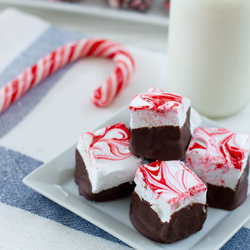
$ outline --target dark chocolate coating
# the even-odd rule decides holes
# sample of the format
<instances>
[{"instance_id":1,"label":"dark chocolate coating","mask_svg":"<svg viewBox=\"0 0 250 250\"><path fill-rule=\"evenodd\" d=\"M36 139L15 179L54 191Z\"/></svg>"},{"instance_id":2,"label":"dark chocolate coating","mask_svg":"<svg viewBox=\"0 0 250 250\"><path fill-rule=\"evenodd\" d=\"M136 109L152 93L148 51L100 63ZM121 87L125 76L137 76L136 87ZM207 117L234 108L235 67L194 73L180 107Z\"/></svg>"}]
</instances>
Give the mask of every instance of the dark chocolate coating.
<instances>
[{"instance_id":1,"label":"dark chocolate coating","mask_svg":"<svg viewBox=\"0 0 250 250\"><path fill-rule=\"evenodd\" d=\"M236 187L235 191L227 187L213 185L208 183L207 186L208 189L207 194L207 202L209 207L211 207L218 208L228 210L233 210L239 206L246 200L247 196L248 181L249 165L249 158L246 167L239 180L236 186Z\"/></svg>"},{"instance_id":2,"label":"dark chocolate coating","mask_svg":"<svg viewBox=\"0 0 250 250\"><path fill-rule=\"evenodd\" d=\"M189 236L202 229L202 228L207 216L207 206L203 204L197 203L187 206L176 212L171 216L170 222L162 222L159 217L157 213L150 207L150 203L142 199L142 201L135 191L132 194L132 200L130 210L130 219L134 227L141 233L147 237L155 241L163 243L171 243L188 237Z\"/></svg>"},{"instance_id":3,"label":"dark chocolate coating","mask_svg":"<svg viewBox=\"0 0 250 250\"><path fill-rule=\"evenodd\" d=\"M187 113L187 117L185 122L182 127L168 126L155 127L149 128L145 128L131 129L131 137L129 147L130 151L134 154L153 160L167 161L170 160L184 160L186 150L189 144L191 138L190 127L190 108Z\"/></svg>"},{"instance_id":4,"label":"dark chocolate coating","mask_svg":"<svg viewBox=\"0 0 250 250\"><path fill-rule=\"evenodd\" d=\"M136 184L127 182L115 187L105 190L102 191L96 194L92 192L92 187L84 161L78 150L76 148L76 167L74 177L75 175L75 183L78 185L79 195L83 196L87 199L91 201L101 202L102 201L107 201L117 199L123 197L132 193Z\"/></svg>"}]
</instances>

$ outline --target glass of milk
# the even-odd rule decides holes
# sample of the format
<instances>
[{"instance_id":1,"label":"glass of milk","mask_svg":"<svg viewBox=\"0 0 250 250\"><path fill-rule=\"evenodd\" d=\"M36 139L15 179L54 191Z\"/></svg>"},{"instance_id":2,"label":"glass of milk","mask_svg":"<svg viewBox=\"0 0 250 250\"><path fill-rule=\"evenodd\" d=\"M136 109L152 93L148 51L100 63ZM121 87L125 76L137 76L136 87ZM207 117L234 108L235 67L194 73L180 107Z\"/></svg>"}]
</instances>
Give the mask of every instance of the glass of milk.
<instances>
[{"instance_id":1,"label":"glass of milk","mask_svg":"<svg viewBox=\"0 0 250 250\"><path fill-rule=\"evenodd\" d=\"M193 107L202 114L213 118L227 116L232 114L238 111L246 105L250 98L250 0L171 0L169 37L168 50L168 87L170 91L188 97L191 101Z\"/></svg>"}]
</instances>

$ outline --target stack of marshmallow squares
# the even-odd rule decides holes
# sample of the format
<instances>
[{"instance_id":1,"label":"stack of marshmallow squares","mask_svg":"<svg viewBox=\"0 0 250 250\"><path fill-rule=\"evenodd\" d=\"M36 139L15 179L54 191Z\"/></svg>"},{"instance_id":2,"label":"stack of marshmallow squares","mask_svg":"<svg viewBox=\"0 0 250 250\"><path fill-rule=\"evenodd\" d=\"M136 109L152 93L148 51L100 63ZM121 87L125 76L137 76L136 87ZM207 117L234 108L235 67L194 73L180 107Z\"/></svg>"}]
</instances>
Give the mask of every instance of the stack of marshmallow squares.
<instances>
[{"instance_id":1,"label":"stack of marshmallow squares","mask_svg":"<svg viewBox=\"0 0 250 250\"><path fill-rule=\"evenodd\" d=\"M201 121L197 112L191 107L189 98L174 94L163 92L152 87L149 92L138 94L132 100L129 108L131 116L129 129L121 122L93 132L87 132L80 136L76 151L76 160L75 181L78 186L79 194L92 201L106 201L116 199L132 193L132 199L130 209L130 219L134 227L141 233L152 240L163 243L171 243L185 238L202 229L207 216L207 206L229 210L235 209L245 201L247 194L249 163L248 159L250 144L250 136L246 134L237 134L223 128L212 128L200 127Z\"/></svg>"}]
</instances>

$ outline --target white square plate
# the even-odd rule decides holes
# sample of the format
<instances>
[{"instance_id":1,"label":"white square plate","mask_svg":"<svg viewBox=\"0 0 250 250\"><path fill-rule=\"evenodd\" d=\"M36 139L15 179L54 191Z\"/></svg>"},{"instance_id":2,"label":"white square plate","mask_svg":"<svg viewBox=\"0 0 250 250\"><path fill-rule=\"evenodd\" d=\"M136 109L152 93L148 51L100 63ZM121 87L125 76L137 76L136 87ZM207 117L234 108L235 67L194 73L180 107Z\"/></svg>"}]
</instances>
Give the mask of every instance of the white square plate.
<instances>
[{"instance_id":1,"label":"white square plate","mask_svg":"<svg viewBox=\"0 0 250 250\"><path fill-rule=\"evenodd\" d=\"M208 208L208 216L203 228L200 232L196 233L188 238L171 244L164 244L155 242L145 237L136 231L129 220L130 197L123 198L115 201L95 203L86 200L78 195L78 188L74 181L75 155L75 151L76 143L58 156L49 162L43 165L24 178L24 184L64 207L108 232L136 249L147 250L169 249L174 250L197 249L209 250L214 249L218 249L226 243L243 225L250 217L250 198L248 197L244 204L235 210L231 212L212 208ZM129 111L127 105L114 116L103 124L93 130L123 121L128 127L129 123ZM202 126L213 127L218 127L218 125L205 117L202 117Z\"/></svg>"}]
</instances>

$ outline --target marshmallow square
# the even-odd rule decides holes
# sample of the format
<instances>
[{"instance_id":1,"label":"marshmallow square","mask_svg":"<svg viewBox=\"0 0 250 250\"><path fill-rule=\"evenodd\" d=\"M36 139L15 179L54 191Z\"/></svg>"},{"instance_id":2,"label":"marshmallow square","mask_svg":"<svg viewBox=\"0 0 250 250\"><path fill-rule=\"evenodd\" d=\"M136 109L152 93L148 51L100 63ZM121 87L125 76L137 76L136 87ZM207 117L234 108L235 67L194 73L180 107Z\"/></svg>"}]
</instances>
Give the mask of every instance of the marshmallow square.
<instances>
[{"instance_id":1,"label":"marshmallow square","mask_svg":"<svg viewBox=\"0 0 250 250\"><path fill-rule=\"evenodd\" d=\"M180 161L157 161L150 164L146 164L138 169L135 178L136 185L135 190L132 194L132 198L130 214L130 218L132 223L137 230L146 236L156 241L161 242L170 243L185 238L198 231L202 228L207 216L206 195L207 189L204 183L199 180L199 178Z\"/></svg>"},{"instance_id":2,"label":"marshmallow square","mask_svg":"<svg viewBox=\"0 0 250 250\"><path fill-rule=\"evenodd\" d=\"M125 183L129 183L132 184L136 171L142 164L141 159L131 153L128 148L129 145L130 133L123 122L97 130L96 132L87 132L81 135L77 144L78 158L76 165L75 178L78 185L86 175L91 185L91 190L82 190L83 194L87 192L90 197L93 194L97 194L105 190L111 189ZM85 175L80 173L86 167L86 171Z\"/></svg>"},{"instance_id":3,"label":"marshmallow square","mask_svg":"<svg viewBox=\"0 0 250 250\"><path fill-rule=\"evenodd\" d=\"M234 133L232 131L222 128L209 128L204 127L200 128L196 128L187 151L185 162L188 167L197 174L197 176L208 186L208 205L212 207L220 208L228 210L233 210L245 201L247 194L249 164L248 160L250 143L250 136L246 134Z\"/></svg>"}]
</instances>

